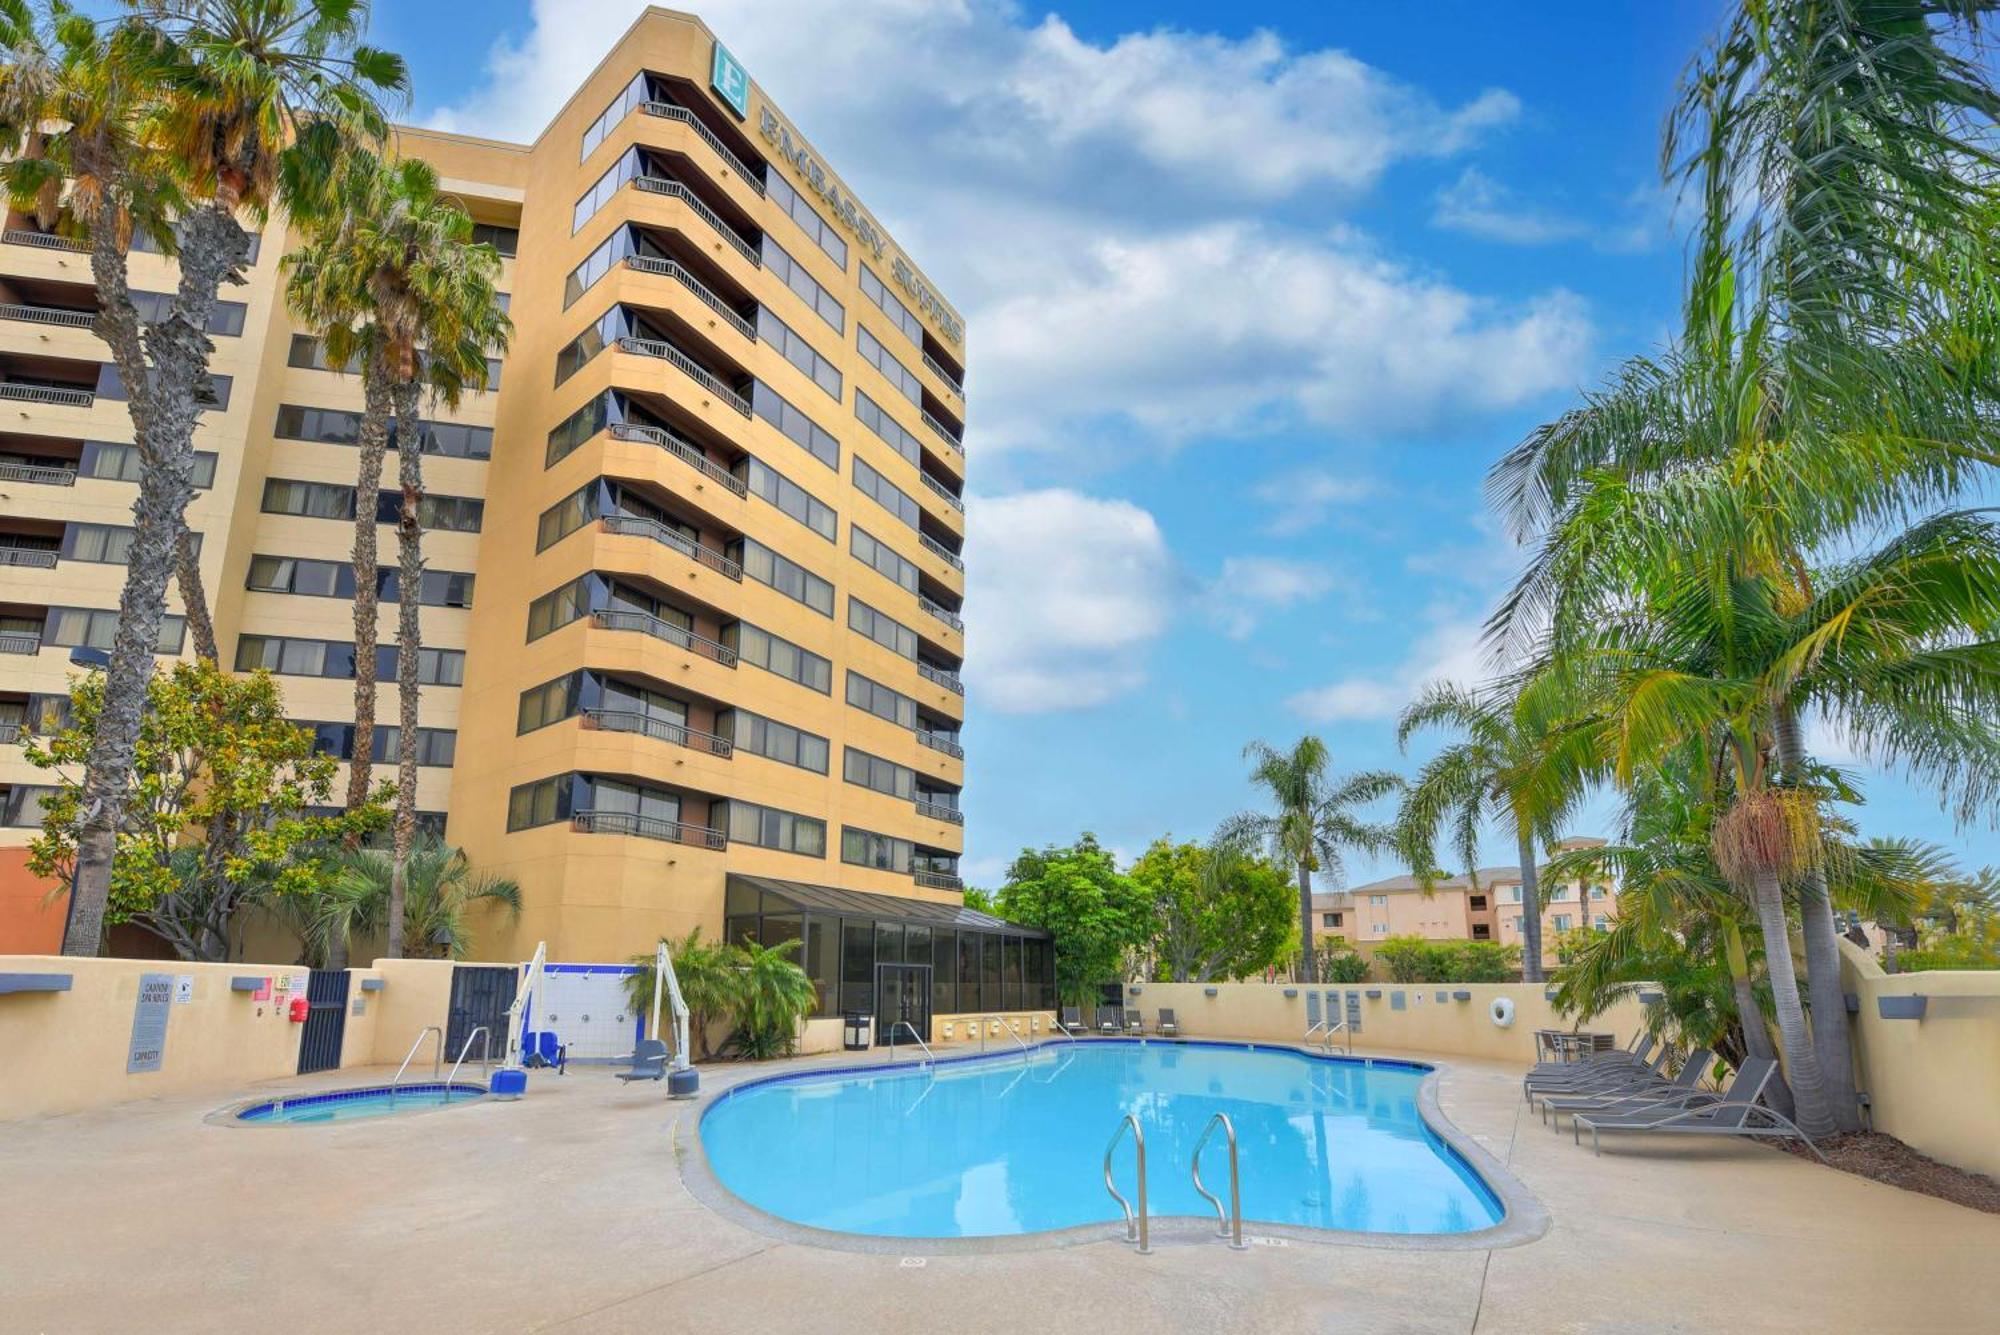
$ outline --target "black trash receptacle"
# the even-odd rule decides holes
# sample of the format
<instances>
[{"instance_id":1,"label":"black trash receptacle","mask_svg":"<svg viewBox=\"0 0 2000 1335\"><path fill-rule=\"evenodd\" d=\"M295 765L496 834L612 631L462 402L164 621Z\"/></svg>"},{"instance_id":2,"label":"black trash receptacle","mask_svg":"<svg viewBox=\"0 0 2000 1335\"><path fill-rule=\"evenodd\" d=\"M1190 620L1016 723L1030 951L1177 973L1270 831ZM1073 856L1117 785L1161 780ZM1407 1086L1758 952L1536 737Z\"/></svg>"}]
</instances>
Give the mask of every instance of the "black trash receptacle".
<instances>
[{"instance_id":1,"label":"black trash receptacle","mask_svg":"<svg viewBox=\"0 0 2000 1335\"><path fill-rule=\"evenodd\" d=\"M847 1051L867 1051L872 1045L873 1016L867 1013L852 1011L843 1014L843 1044Z\"/></svg>"}]
</instances>

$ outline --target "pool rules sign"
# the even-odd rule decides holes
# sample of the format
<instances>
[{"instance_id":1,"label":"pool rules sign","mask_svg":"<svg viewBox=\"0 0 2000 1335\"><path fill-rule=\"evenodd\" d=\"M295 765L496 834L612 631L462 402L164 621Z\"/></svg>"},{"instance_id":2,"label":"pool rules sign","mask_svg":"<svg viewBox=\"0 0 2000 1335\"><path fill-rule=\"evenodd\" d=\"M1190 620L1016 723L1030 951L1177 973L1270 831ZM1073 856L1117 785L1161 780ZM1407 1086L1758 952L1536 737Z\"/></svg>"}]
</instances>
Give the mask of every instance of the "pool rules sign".
<instances>
[{"instance_id":1,"label":"pool rules sign","mask_svg":"<svg viewBox=\"0 0 2000 1335\"><path fill-rule=\"evenodd\" d=\"M169 1013L176 991L175 976L164 973L145 973L141 977L134 1015L128 1052L127 1074L158 1071L162 1068Z\"/></svg>"}]
</instances>

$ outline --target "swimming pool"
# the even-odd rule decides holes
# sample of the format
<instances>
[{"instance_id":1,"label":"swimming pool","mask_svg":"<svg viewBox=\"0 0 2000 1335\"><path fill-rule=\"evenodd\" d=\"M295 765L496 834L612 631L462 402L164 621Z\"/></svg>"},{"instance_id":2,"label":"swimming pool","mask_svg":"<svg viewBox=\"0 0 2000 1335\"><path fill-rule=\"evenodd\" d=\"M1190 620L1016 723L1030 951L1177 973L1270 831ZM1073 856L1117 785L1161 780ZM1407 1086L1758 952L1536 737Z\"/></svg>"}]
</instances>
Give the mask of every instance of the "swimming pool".
<instances>
[{"instance_id":1,"label":"swimming pool","mask_svg":"<svg viewBox=\"0 0 2000 1335\"><path fill-rule=\"evenodd\" d=\"M469 1103L487 1093L481 1084L430 1082L402 1085L392 1090L388 1087L370 1087L266 1101L241 1108L234 1114L237 1121L267 1124L339 1122L415 1111L455 1103Z\"/></svg>"},{"instance_id":2,"label":"swimming pool","mask_svg":"<svg viewBox=\"0 0 2000 1335\"><path fill-rule=\"evenodd\" d=\"M1213 1113L1228 1113L1238 1136L1245 1220L1318 1229L1445 1235L1490 1228L1506 1213L1497 1196L1418 1114L1418 1090L1430 1068L1418 1064L1311 1056L1294 1050L1207 1043L1088 1040L1040 1047L1030 1054L884 1070L779 1077L730 1090L709 1106L697 1130L712 1173L732 1194L773 1216L823 1230L902 1238L998 1237L1123 1220L1101 1178L1104 1149L1125 1112L1136 1113L1146 1135L1151 1215L1214 1216L1190 1183L1189 1155ZM1227 1198L1226 1153L1218 1136L1203 1156L1204 1182ZM1119 1149L1114 1172L1124 1194L1135 1195L1130 1144Z\"/></svg>"}]
</instances>

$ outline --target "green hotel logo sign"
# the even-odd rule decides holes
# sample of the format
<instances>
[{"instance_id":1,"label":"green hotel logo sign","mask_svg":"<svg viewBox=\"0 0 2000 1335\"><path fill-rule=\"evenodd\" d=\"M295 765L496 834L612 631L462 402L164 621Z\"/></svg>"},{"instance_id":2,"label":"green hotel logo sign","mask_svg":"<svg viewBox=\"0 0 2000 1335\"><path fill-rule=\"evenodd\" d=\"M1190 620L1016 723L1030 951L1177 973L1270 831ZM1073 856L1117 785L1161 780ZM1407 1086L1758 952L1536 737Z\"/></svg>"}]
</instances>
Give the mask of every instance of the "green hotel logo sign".
<instances>
[{"instance_id":1,"label":"green hotel logo sign","mask_svg":"<svg viewBox=\"0 0 2000 1335\"><path fill-rule=\"evenodd\" d=\"M746 70L719 41L714 44L711 74L711 83L714 90L735 113L739 119L747 119L750 82Z\"/></svg>"}]
</instances>

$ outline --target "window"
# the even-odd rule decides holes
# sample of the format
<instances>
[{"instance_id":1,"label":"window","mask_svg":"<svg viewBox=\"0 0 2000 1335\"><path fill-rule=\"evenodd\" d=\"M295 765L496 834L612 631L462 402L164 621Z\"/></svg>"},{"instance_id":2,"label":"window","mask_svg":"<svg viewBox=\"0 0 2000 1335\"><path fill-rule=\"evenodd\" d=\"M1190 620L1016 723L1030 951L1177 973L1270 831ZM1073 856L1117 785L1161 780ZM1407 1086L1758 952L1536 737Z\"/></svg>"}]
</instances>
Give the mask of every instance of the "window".
<instances>
[{"instance_id":1,"label":"window","mask_svg":"<svg viewBox=\"0 0 2000 1335\"><path fill-rule=\"evenodd\" d=\"M716 728L718 734L727 738L740 750L821 774L828 773L830 747L828 739L745 710L733 709L718 713Z\"/></svg>"},{"instance_id":2,"label":"window","mask_svg":"<svg viewBox=\"0 0 2000 1335\"><path fill-rule=\"evenodd\" d=\"M278 674L345 679L354 677L355 653L352 643L266 635L246 634L239 636L235 664L237 671L268 670ZM464 651L420 646L418 653L418 684L456 686L463 684ZM378 645L377 675L380 681L393 684L399 676L399 648L393 644Z\"/></svg>"},{"instance_id":3,"label":"window","mask_svg":"<svg viewBox=\"0 0 2000 1335\"><path fill-rule=\"evenodd\" d=\"M872 432L888 444L913 465L920 465L921 446L917 438L897 422L858 387L855 392L855 413L858 420Z\"/></svg>"},{"instance_id":4,"label":"window","mask_svg":"<svg viewBox=\"0 0 2000 1335\"><path fill-rule=\"evenodd\" d=\"M244 330L247 307L244 303L217 299L214 304L208 322L207 333L217 336L240 336ZM134 290L130 294L135 312L141 321L147 324L157 324L168 316L174 294Z\"/></svg>"},{"instance_id":5,"label":"window","mask_svg":"<svg viewBox=\"0 0 2000 1335\"><path fill-rule=\"evenodd\" d=\"M757 542L746 538L731 544L731 556L739 562L748 576L829 617L833 615L834 587L830 582Z\"/></svg>"},{"instance_id":6,"label":"window","mask_svg":"<svg viewBox=\"0 0 2000 1335\"><path fill-rule=\"evenodd\" d=\"M1554 930L1559 933L1571 930L1573 923L1573 915L1565 914L1558 914L1553 917Z\"/></svg>"},{"instance_id":7,"label":"window","mask_svg":"<svg viewBox=\"0 0 2000 1335\"><path fill-rule=\"evenodd\" d=\"M915 700L850 670L846 680L846 698L848 703L902 727L914 729L918 727L917 704Z\"/></svg>"},{"instance_id":8,"label":"window","mask_svg":"<svg viewBox=\"0 0 2000 1335\"><path fill-rule=\"evenodd\" d=\"M293 334L289 346L287 364L293 368L345 373L355 370L351 361L335 364L327 356L323 340L309 334ZM469 389L491 391L499 390L502 362L497 358L484 358L486 379L484 385L467 385ZM442 451L427 446L425 453L438 453ZM392 421L389 426L392 432L394 425Z\"/></svg>"},{"instance_id":9,"label":"window","mask_svg":"<svg viewBox=\"0 0 2000 1335\"><path fill-rule=\"evenodd\" d=\"M724 644L737 650L740 661L752 664L824 694L831 694L831 661L746 622L737 622L723 628L721 639Z\"/></svg>"},{"instance_id":10,"label":"window","mask_svg":"<svg viewBox=\"0 0 2000 1335\"><path fill-rule=\"evenodd\" d=\"M1389 897L1385 894L1371 894L1369 897L1369 903L1371 907L1386 907Z\"/></svg>"},{"instance_id":11,"label":"window","mask_svg":"<svg viewBox=\"0 0 2000 1335\"><path fill-rule=\"evenodd\" d=\"M1469 908L1474 911L1484 911L1487 907L1487 898L1482 895L1474 895L1469 897Z\"/></svg>"},{"instance_id":12,"label":"window","mask_svg":"<svg viewBox=\"0 0 2000 1335\"><path fill-rule=\"evenodd\" d=\"M1322 914L1322 926L1326 928L1340 928L1343 924L1343 912L1328 912Z\"/></svg>"},{"instance_id":13,"label":"window","mask_svg":"<svg viewBox=\"0 0 2000 1335\"><path fill-rule=\"evenodd\" d=\"M842 827L841 856L844 863L875 868L905 874L911 874L915 848L912 842L851 827Z\"/></svg>"},{"instance_id":14,"label":"window","mask_svg":"<svg viewBox=\"0 0 2000 1335\"><path fill-rule=\"evenodd\" d=\"M1382 935L1386 935L1389 929L1387 923L1383 922L1372 923L1371 930L1373 934Z\"/></svg>"},{"instance_id":15,"label":"window","mask_svg":"<svg viewBox=\"0 0 2000 1335\"><path fill-rule=\"evenodd\" d=\"M47 613L43 634L43 645L57 647L88 647L110 651L115 638L119 615L116 610L52 607ZM171 655L180 653L184 642L185 622L182 616L164 614L155 646L155 653Z\"/></svg>"},{"instance_id":16,"label":"window","mask_svg":"<svg viewBox=\"0 0 2000 1335\"><path fill-rule=\"evenodd\" d=\"M1559 901L1567 899L1569 895L1569 886L1559 883L1553 887L1549 896L1551 901Z\"/></svg>"},{"instance_id":17,"label":"window","mask_svg":"<svg viewBox=\"0 0 2000 1335\"><path fill-rule=\"evenodd\" d=\"M1509 888L1508 896L1509 902L1515 903L1519 903L1523 902L1523 886L1516 885Z\"/></svg>"},{"instance_id":18,"label":"window","mask_svg":"<svg viewBox=\"0 0 2000 1335\"><path fill-rule=\"evenodd\" d=\"M1603 885L1598 885L1591 887L1590 898L1594 900L1599 900L1604 899L1607 895L1607 887Z\"/></svg>"},{"instance_id":19,"label":"window","mask_svg":"<svg viewBox=\"0 0 2000 1335\"><path fill-rule=\"evenodd\" d=\"M843 759L843 776L846 782L906 800L916 797L916 776L913 770L847 746Z\"/></svg>"},{"instance_id":20,"label":"window","mask_svg":"<svg viewBox=\"0 0 2000 1335\"><path fill-rule=\"evenodd\" d=\"M726 831L730 840L814 857L825 857L827 826L823 820L732 799L725 803Z\"/></svg>"},{"instance_id":21,"label":"window","mask_svg":"<svg viewBox=\"0 0 2000 1335\"><path fill-rule=\"evenodd\" d=\"M346 760L354 759L355 725L351 723L302 723L297 726L313 729L315 751ZM456 732L448 729L419 728L416 764L427 767L449 767L454 761ZM371 761L381 764L397 764L400 759L400 729L394 725L377 725L372 733Z\"/></svg>"},{"instance_id":22,"label":"window","mask_svg":"<svg viewBox=\"0 0 2000 1335\"><path fill-rule=\"evenodd\" d=\"M849 627L896 653L913 660L917 657L917 638L914 631L850 595L849 602Z\"/></svg>"},{"instance_id":23,"label":"window","mask_svg":"<svg viewBox=\"0 0 2000 1335\"><path fill-rule=\"evenodd\" d=\"M490 244L500 256L512 258L517 254L519 231L518 227L484 223L475 223L472 228L470 241L474 244Z\"/></svg>"},{"instance_id":24,"label":"window","mask_svg":"<svg viewBox=\"0 0 2000 1335\"><path fill-rule=\"evenodd\" d=\"M581 140L580 161L587 160L593 151L634 108L650 100L650 78L643 70L620 91L603 113L584 130Z\"/></svg>"},{"instance_id":25,"label":"window","mask_svg":"<svg viewBox=\"0 0 2000 1335\"><path fill-rule=\"evenodd\" d=\"M524 734L573 716L579 712L585 673L571 673L525 691L520 696L517 717L517 734Z\"/></svg>"},{"instance_id":26,"label":"window","mask_svg":"<svg viewBox=\"0 0 2000 1335\"><path fill-rule=\"evenodd\" d=\"M564 292L564 309L569 307L625 258L635 252L632 229L620 226L566 277Z\"/></svg>"},{"instance_id":27,"label":"window","mask_svg":"<svg viewBox=\"0 0 2000 1335\"><path fill-rule=\"evenodd\" d=\"M851 552L865 564L911 593L917 593L919 586L919 572L917 567L899 554L864 531L854 524L850 529Z\"/></svg>"},{"instance_id":28,"label":"window","mask_svg":"<svg viewBox=\"0 0 2000 1335\"><path fill-rule=\"evenodd\" d=\"M511 832L555 823L571 818L575 775L564 774L513 788L509 795L507 830Z\"/></svg>"},{"instance_id":29,"label":"window","mask_svg":"<svg viewBox=\"0 0 2000 1335\"><path fill-rule=\"evenodd\" d=\"M635 147L627 150L593 185L574 205L572 216L572 234L578 232L628 181L645 174L642 153Z\"/></svg>"},{"instance_id":30,"label":"window","mask_svg":"<svg viewBox=\"0 0 2000 1335\"><path fill-rule=\"evenodd\" d=\"M758 496L830 541L835 539L837 528L836 512L792 481L752 456L747 456L736 466L735 474L744 480L750 493Z\"/></svg>"},{"instance_id":31,"label":"window","mask_svg":"<svg viewBox=\"0 0 2000 1335\"><path fill-rule=\"evenodd\" d=\"M88 441L83 444L78 470L79 477L118 481L135 482L140 480L143 464L141 454L136 445ZM217 454L207 451L195 451L193 462L193 484L199 490L213 487L217 463Z\"/></svg>"},{"instance_id":32,"label":"window","mask_svg":"<svg viewBox=\"0 0 2000 1335\"><path fill-rule=\"evenodd\" d=\"M262 505L262 512L314 518L352 520L355 516L355 497L353 487L335 484L268 478L265 484Z\"/></svg>"},{"instance_id":33,"label":"window","mask_svg":"<svg viewBox=\"0 0 2000 1335\"><path fill-rule=\"evenodd\" d=\"M362 414L341 410L281 404L273 433L280 438L319 443L353 445L358 443ZM492 429L431 420L420 420L422 454L485 460L491 457ZM397 424L392 420L388 427L388 449L397 449Z\"/></svg>"},{"instance_id":34,"label":"window","mask_svg":"<svg viewBox=\"0 0 2000 1335\"><path fill-rule=\"evenodd\" d=\"M62 559L85 562L124 565L128 563L135 530L129 527L73 523L66 525L61 547ZM196 550L199 550L199 536L195 534Z\"/></svg>"},{"instance_id":35,"label":"window","mask_svg":"<svg viewBox=\"0 0 2000 1335\"><path fill-rule=\"evenodd\" d=\"M538 519L536 552L543 551L565 537L599 518L598 482L588 483L541 514Z\"/></svg>"},{"instance_id":36,"label":"window","mask_svg":"<svg viewBox=\"0 0 2000 1335\"><path fill-rule=\"evenodd\" d=\"M548 436L545 467L552 467L575 449L605 429L609 423L611 412L611 395L604 395L588 402L551 430Z\"/></svg>"},{"instance_id":37,"label":"window","mask_svg":"<svg viewBox=\"0 0 2000 1335\"><path fill-rule=\"evenodd\" d=\"M754 414L764 419L830 469L838 472L839 446L835 438L760 379L752 384L751 402Z\"/></svg>"},{"instance_id":38,"label":"window","mask_svg":"<svg viewBox=\"0 0 2000 1335\"><path fill-rule=\"evenodd\" d=\"M840 372L826 359L817 352L805 338L794 331L767 307L760 304L756 312L756 326L758 337L770 345L837 402L843 397L843 381Z\"/></svg>"},{"instance_id":39,"label":"window","mask_svg":"<svg viewBox=\"0 0 2000 1335\"><path fill-rule=\"evenodd\" d=\"M1512 924L1513 930L1517 933L1522 933L1524 929L1524 915L1515 915L1512 919Z\"/></svg>"},{"instance_id":40,"label":"window","mask_svg":"<svg viewBox=\"0 0 2000 1335\"><path fill-rule=\"evenodd\" d=\"M597 576L585 574L533 600L529 606L527 640L532 642L591 613L592 609L592 582Z\"/></svg>"},{"instance_id":41,"label":"window","mask_svg":"<svg viewBox=\"0 0 2000 1335\"><path fill-rule=\"evenodd\" d=\"M245 587L253 591L350 598L356 593L353 569L350 563L264 555L253 555ZM421 605L460 608L470 608L475 577L469 573L427 569L423 575L420 597ZM393 566L378 569L377 594L386 602L399 601L399 573Z\"/></svg>"},{"instance_id":42,"label":"window","mask_svg":"<svg viewBox=\"0 0 2000 1335\"><path fill-rule=\"evenodd\" d=\"M1608 916L1602 915L1597 915L1593 920L1594 929L1599 932L1608 932L1610 928L1610 920Z\"/></svg>"},{"instance_id":43,"label":"window","mask_svg":"<svg viewBox=\"0 0 2000 1335\"><path fill-rule=\"evenodd\" d=\"M53 786L18 784L0 785L0 826L15 828L32 828L41 826L43 819L42 803L56 791Z\"/></svg>"},{"instance_id":44,"label":"window","mask_svg":"<svg viewBox=\"0 0 2000 1335\"><path fill-rule=\"evenodd\" d=\"M483 499L424 493L419 504L419 519L424 528L432 531L476 533L480 531L483 515ZM399 492L384 490L378 495L377 518L379 523L392 524L399 522L402 510L402 497Z\"/></svg>"},{"instance_id":45,"label":"window","mask_svg":"<svg viewBox=\"0 0 2000 1335\"><path fill-rule=\"evenodd\" d=\"M873 366L901 393L914 404L922 405L921 385L917 377L892 356L864 325L857 328L857 346L863 360Z\"/></svg>"},{"instance_id":46,"label":"window","mask_svg":"<svg viewBox=\"0 0 2000 1335\"><path fill-rule=\"evenodd\" d=\"M916 501L891 483L857 454L853 460L853 480L856 488L889 511L894 516L913 529L920 528L921 510Z\"/></svg>"},{"instance_id":47,"label":"window","mask_svg":"<svg viewBox=\"0 0 2000 1335\"><path fill-rule=\"evenodd\" d=\"M783 211L845 272L847 265L847 246L844 240L787 181L774 172L766 180L768 197Z\"/></svg>"},{"instance_id":48,"label":"window","mask_svg":"<svg viewBox=\"0 0 2000 1335\"><path fill-rule=\"evenodd\" d=\"M864 295L887 315L893 325L916 345L922 346L924 330L919 318L894 296L864 262L860 267L860 288Z\"/></svg>"},{"instance_id":49,"label":"window","mask_svg":"<svg viewBox=\"0 0 2000 1335\"><path fill-rule=\"evenodd\" d=\"M209 409L226 410L230 401L234 378L227 375L209 373L209 388L205 393L197 389L195 397L198 405L204 411ZM122 401L129 397L116 363L107 362L100 365L95 393L99 398Z\"/></svg>"},{"instance_id":50,"label":"window","mask_svg":"<svg viewBox=\"0 0 2000 1335\"><path fill-rule=\"evenodd\" d=\"M801 266L767 233L760 239L760 252L765 268L779 278L811 309L835 331L844 333L844 307Z\"/></svg>"}]
</instances>

